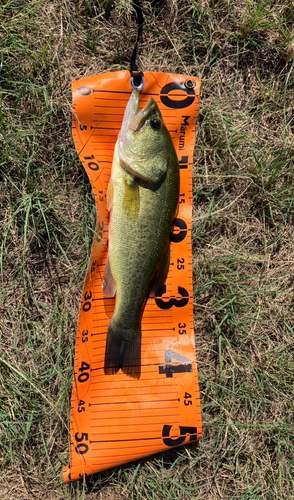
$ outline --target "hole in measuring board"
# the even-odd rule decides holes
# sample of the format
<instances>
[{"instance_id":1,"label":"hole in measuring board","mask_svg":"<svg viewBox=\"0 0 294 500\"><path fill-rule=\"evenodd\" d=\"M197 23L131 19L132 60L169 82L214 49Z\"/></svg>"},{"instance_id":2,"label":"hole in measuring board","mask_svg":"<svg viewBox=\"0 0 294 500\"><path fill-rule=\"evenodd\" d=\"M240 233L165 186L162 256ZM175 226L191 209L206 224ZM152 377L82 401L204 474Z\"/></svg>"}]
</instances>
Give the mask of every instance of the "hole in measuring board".
<instances>
[{"instance_id":1,"label":"hole in measuring board","mask_svg":"<svg viewBox=\"0 0 294 500\"><path fill-rule=\"evenodd\" d=\"M137 86L135 83L135 81L134 77L131 77L131 87L134 89L136 89L140 91L143 90L143 89L145 85L145 80L143 76L142 77L140 85Z\"/></svg>"},{"instance_id":2,"label":"hole in measuring board","mask_svg":"<svg viewBox=\"0 0 294 500\"><path fill-rule=\"evenodd\" d=\"M194 80L190 79L189 79L185 81L185 86L190 89L195 88L196 84Z\"/></svg>"}]
</instances>

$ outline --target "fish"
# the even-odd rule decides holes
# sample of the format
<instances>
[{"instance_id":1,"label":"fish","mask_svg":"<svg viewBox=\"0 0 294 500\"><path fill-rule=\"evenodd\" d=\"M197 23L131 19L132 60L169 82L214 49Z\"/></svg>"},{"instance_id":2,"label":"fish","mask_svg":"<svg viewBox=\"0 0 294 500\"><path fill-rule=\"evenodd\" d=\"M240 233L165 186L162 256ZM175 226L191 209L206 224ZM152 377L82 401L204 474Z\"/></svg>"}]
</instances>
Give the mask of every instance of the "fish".
<instances>
[{"instance_id":1,"label":"fish","mask_svg":"<svg viewBox=\"0 0 294 500\"><path fill-rule=\"evenodd\" d=\"M126 107L121 127L115 147L110 179L107 192L107 206L109 213L108 255L102 284L103 297L115 297L115 308L108 327L104 364L104 374L114 374L120 371L134 378L139 378L141 371L141 321L146 302L151 291L165 280L169 264L169 253L171 225L178 205L180 176L178 158L170 135L165 125L159 108L152 96L145 107L139 112L140 94L139 89L134 89Z\"/></svg>"}]
</instances>

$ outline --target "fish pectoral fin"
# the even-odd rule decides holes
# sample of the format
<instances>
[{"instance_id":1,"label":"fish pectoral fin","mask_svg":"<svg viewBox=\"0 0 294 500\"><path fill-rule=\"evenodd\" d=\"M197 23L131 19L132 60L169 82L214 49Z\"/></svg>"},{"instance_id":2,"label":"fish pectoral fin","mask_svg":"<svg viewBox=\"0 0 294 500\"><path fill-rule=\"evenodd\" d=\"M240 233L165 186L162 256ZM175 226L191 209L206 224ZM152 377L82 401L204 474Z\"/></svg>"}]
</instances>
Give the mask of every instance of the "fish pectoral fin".
<instances>
[{"instance_id":1,"label":"fish pectoral fin","mask_svg":"<svg viewBox=\"0 0 294 500\"><path fill-rule=\"evenodd\" d=\"M107 196L107 210L110 212L113 204L113 198L114 194L113 183L111 179L110 180L108 185Z\"/></svg>"},{"instance_id":2,"label":"fish pectoral fin","mask_svg":"<svg viewBox=\"0 0 294 500\"><path fill-rule=\"evenodd\" d=\"M160 180L167 171L169 163L169 158L164 155L158 155L152 158L148 158L141 160L136 159L130 162L129 171L136 177L146 182L152 183L156 183L160 181Z\"/></svg>"},{"instance_id":3,"label":"fish pectoral fin","mask_svg":"<svg viewBox=\"0 0 294 500\"><path fill-rule=\"evenodd\" d=\"M113 297L115 296L116 292L116 283L112 274L109 259L109 255L106 262L105 268L102 285L103 296L108 298Z\"/></svg>"},{"instance_id":4,"label":"fish pectoral fin","mask_svg":"<svg viewBox=\"0 0 294 500\"><path fill-rule=\"evenodd\" d=\"M154 297L156 291L159 287L165 283L167 276L169 268L170 260L170 247L169 247L164 255L164 256L159 265L158 271L152 281L150 287L150 292L149 296Z\"/></svg>"},{"instance_id":5,"label":"fish pectoral fin","mask_svg":"<svg viewBox=\"0 0 294 500\"><path fill-rule=\"evenodd\" d=\"M129 185L126 181L125 185L123 203L122 208L123 206L123 211L125 215L129 220L133 222L137 220L139 214L140 202L140 196L138 183L135 179L134 182Z\"/></svg>"}]
</instances>

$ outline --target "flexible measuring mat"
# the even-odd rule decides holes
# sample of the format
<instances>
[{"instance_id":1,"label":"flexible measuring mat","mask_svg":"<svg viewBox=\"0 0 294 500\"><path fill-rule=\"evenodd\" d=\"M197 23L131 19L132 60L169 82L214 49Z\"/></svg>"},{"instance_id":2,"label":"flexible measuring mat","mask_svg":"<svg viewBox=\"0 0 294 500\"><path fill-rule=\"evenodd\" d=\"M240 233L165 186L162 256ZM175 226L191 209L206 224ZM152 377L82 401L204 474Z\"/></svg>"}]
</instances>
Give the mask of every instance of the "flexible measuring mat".
<instances>
[{"instance_id":1,"label":"flexible measuring mat","mask_svg":"<svg viewBox=\"0 0 294 500\"><path fill-rule=\"evenodd\" d=\"M169 271L166 281L147 301L142 320L142 358L141 375L139 379L131 378L120 371L114 375L104 375L104 358L108 325L114 309L115 298L104 298L102 292L102 282L107 255L108 227L108 212L106 206L106 194L111 171L113 152L127 103L131 95L130 74L127 70L94 76L73 82L73 135L78 154L87 173L94 192L97 212L96 233L82 296L77 334L71 407L70 438L70 466L64 467L64 482L69 481L199 439L202 431L198 379L194 340L191 236L192 194L192 166L200 83L198 79L186 76L161 73L144 73L145 85L140 94L140 111L152 96L158 104L177 151L180 167L180 189L179 206L171 236L171 255Z\"/></svg>"}]
</instances>

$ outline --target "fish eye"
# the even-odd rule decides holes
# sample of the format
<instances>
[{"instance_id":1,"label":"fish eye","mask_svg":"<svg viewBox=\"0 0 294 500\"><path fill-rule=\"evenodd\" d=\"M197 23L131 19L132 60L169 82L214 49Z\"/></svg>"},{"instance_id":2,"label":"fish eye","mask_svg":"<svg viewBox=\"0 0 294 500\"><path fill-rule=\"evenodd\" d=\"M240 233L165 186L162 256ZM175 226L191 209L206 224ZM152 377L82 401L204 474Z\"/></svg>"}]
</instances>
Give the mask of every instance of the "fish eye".
<instances>
[{"instance_id":1,"label":"fish eye","mask_svg":"<svg viewBox=\"0 0 294 500\"><path fill-rule=\"evenodd\" d=\"M158 130L160 129L161 123L159 119L152 119L150 122L151 128L154 130Z\"/></svg>"}]
</instances>

